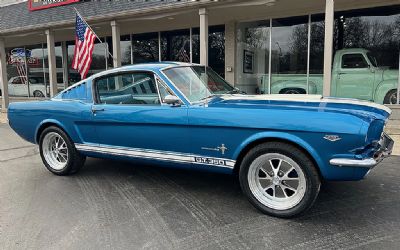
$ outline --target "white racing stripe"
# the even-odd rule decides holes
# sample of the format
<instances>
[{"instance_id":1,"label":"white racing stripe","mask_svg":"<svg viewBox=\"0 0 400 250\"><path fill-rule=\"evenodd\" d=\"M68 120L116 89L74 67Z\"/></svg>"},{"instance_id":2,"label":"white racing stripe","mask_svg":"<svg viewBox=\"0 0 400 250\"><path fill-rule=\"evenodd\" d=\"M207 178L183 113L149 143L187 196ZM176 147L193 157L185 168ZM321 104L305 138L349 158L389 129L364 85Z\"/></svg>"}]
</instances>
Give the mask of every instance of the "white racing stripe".
<instances>
[{"instance_id":1,"label":"white racing stripe","mask_svg":"<svg viewBox=\"0 0 400 250\"><path fill-rule=\"evenodd\" d=\"M310 102L330 103L347 104L351 104L363 106L371 107L383 110L390 114L392 113L391 109L383 105L375 103L368 101L346 98L324 97L320 95L316 95L298 94L295 95L291 94L282 94L260 95L240 95L234 94L236 95L225 95L221 97L225 100L266 100L277 101Z\"/></svg>"},{"instance_id":2,"label":"white racing stripe","mask_svg":"<svg viewBox=\"0 0 400 250\"><path fill-rule=\"evenodd\" d=\"M194 164L205 165L228 168L233 169L235 165L236 161L230 159L209 157L205 156L188 154L168 151L160 151L144 149L121 147L114 147L101 145L99 146L95 145L81 144L74 144L78 151L92 152L122 156L137 158L151 159L174 162L183 163L190 163Z\"/></svg>"}]
</instances>

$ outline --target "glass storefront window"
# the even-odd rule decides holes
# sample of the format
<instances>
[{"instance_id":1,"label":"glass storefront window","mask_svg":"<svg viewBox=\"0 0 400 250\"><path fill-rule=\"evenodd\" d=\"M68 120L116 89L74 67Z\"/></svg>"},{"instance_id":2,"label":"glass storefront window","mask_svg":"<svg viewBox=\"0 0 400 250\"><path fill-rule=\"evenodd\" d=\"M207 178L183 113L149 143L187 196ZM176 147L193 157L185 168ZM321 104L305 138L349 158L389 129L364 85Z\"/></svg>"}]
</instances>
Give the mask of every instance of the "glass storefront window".
<instances>
[{"instance_id":1,"label":"glass storefront window","mask_svg":"<svg viewBox=\"0 0 400 250\"><path fill-rule=\"evenodd\" d=\"M184 30L180 30L161 32L161 39L162 57L162 61L173 61L186 62L190 62L190 32L189 28Z\"/></svg>"},{"instance_id":2,"label":"glass storefront window","mask_svg":"<svg viewBox=\"0 0 400 250\"><path fill-rule=\"evenodd\" d=\"M7 56L7 68L8 84L8 88L9 96L29 96L30 91L29 90L29 86L27 76L27 61L32 62L37 59L32 59L30 50L25 50L24 46L13 48L9 48L6 50ZM35 63L40 64L41 63L38 59Z\"/></svg>"},{"instance_id":3,"label":"glass storefront window","mask_svg":"<svg viewBox=\"0 0 400 250\"><path fill-rule=\"evenodd\" d=\"M400 23L400 6L394 6L339 12L335 12L335 34L334 38L335 60L342 60L342 63L339 63L334 66L332 82L332 95L342 97L355 98L374 101L380 103L389 103L394 104L396 101L396 90L398 86L399 78ZM343 59L350 56L345 54L351 54L353 57L360 56L365 60L366 66L348 64L344 65ZM349 67L353 68L344 75L341 71L345 71ZM361 87L357 82L362 83Z\"/></svg>"},{"instance_id":4,"label":"glass storefront window","mask_svg":"<svg viewBox=\"0 0 400 250\"><path fill-rule=\"evenodd\" d=\"M325 15L311 15L311 23L310 28L311 26L310 41L310 57L309 68L308 93L317 94L322 94L323 86L323 78L324 56L324 47L325 25ZM314 91L310 88L314 88L315 85L315 89Z\"/></svg>"},{"instance_id":5,"label":"glass storefront window","mask_svg":"<svg viewBox=\"0 0 400 250\"><path fill-rule=\"evenodd\" d=\"M121 65L128 65L132 64L132 59L131 61L132 53L132 49L131 36L129 35L124 35L126 36L121 36L120 40L121 54Z\"/></svg>"},{"instance_id":6,"label":"glass storefront window","mask_svg":"<svg viewBox=\"0 0 400 250\"><path fill-rule=\"evenodd\" d=\"M272 20L272 43L271 52L272 56L271 67L272 72L271 83L271 93L276 94L305 94L307 87L307 64L308 42L308 16L298 17Z\"/></svg>"},{"instance_id":7,"label":"glass storefront window","mask_svg":"<svg viewBox=\"0 0 400 250\"><path fill-rule=\"evenodd\" d=\"M266 19L266 21L253 22L249 23L242 23L238 24L237 37L237 54L236 77L237 80L236 87L245 92L250 94L257 93L267 93L268 89L269 59L270 21Z\"/></svg>"},{"instance_id":8,"label":"glass storefront window","mask_svg":"<svg viewBox=\"0 0 400 250\"><path fill-rule=\"evenodd\" d=\"M7 49L7 69L9 92L9 96L34 97L45 97L48 92L48 88L45 79L46 68L44 62L45 50L42 43L37 45L25 46Z\"/></svg>"},{"instance_id":9,"label":"glass storefront window","mask_svg":"<svg viewBox=\"0 0 400 250\"><path fill-rule=\"evenodd\" d=\"M146 33L144 34L138 34L132 35L132 49L133 57L132 55L133 60L133 64L149 62L155 62L159 61L159 50L158 33Z\"/></svg>"},{"instance_id":10,"label":"glass storefront window","mask_svg":"<svg viewBox=\"0 0 400 250\"><path fill-rule=\"evenodd\" d=\"M222 26L211 26L209 29L209 48L208 46L209 52L209 66L222 77L225 77L225 26L221 25Z\"/></svg>"}]
</instances>

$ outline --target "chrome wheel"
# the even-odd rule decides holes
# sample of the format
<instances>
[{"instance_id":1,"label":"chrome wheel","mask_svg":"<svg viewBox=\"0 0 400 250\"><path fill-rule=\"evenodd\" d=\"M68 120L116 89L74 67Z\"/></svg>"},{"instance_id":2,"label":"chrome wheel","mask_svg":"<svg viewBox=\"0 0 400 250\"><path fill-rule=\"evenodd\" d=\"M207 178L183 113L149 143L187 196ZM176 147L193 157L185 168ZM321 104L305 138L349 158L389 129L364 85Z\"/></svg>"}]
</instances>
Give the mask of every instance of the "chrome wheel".
<instances>
[{"instance_id":1,"label":"chrome wheel","mask_svg":"<svg viewBox=\"0 0 400 250\"><path fill-rule=\"evenodd\" d=\"M44 157L46 161L50 166L52 168L55 170L61 170L66 167L66 166L68 162L68 149L67 145L65 141L58 133L54 132L49 132L51 133L46 134L43 140L42 146L43 154Z\"/></svg>"},{"instance_id":2,"label":"chrome wheel","mask_svg":"<svg viewBox=\"0 0 400 250\"><path fill-rule=\"evenodd\" d=\"M294 160L284 155L277 153L266 153L255 159L251 164L247 176L250 190L256 199L265 206L278 210L286 210L294 207L302 201L306 191L306 179L302 169L300 167Z\"/></svg>"}]
</instances>

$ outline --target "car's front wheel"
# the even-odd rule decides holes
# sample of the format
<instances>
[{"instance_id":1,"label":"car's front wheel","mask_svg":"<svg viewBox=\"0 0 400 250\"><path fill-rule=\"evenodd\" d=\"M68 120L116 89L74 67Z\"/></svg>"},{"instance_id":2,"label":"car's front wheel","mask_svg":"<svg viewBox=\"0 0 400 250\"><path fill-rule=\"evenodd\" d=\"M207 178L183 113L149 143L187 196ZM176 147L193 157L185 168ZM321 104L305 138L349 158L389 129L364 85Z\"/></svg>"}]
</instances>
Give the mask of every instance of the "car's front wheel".
<instances>
[{"instance_id":1,"label":"car's front wheel","mask_svg":"<svg viewBox=\"0 0 400 250\"><path fill-rule=\"evenodd\" d=\"M52 126L47 128L42 132L40 137L39 144L40 154L43 162L48 170L54 174L59 175L66 175L73 174L79 171L84 164L86 158L80 154L76 149L70 138L68 136L63 130L54 126Z\"/></svg>"},{"instance_id":2,"label":"car's front wheel","mask_svg":"<svg viewBox=\"0 0 400 250\"><path fill-rule=\"evenodd\" d=\"M292 145L282 142L268 142L257 146L250 150L244 158L241 165L239 174L240 182L243 191L251 203L262 212L273 216L286 218L298 215L310 208L314 202L318 195L321 183L319 175L313 162L303 151Z\"/></svg>"}]
</instances>

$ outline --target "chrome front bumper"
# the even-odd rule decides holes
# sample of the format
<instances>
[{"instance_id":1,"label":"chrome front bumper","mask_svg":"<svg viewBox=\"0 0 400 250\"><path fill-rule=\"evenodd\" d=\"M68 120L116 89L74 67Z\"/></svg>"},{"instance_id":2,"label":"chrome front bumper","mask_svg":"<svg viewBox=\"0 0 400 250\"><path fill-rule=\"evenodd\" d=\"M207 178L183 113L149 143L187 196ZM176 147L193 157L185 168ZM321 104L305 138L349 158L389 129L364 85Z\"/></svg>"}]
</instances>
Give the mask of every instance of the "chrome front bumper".
<instances>
[{"instance_id":1,"label":"chrome front bumper","mask_svg":"<svg viewBox=\"0 0 400 250\"><path fill-rule=\"evenodd\" d=\"M385 133L383 133L380 141L379 142L380 147L379 147L377 151L375 152L374 157L362 159L338 158L334 158L330 160L330 164L335 166L344 167L355 167L368 168L372 168L382 161L385 158L391 155L393 149L394 143L394 141Z\"/></svg>"}]
</instances>

